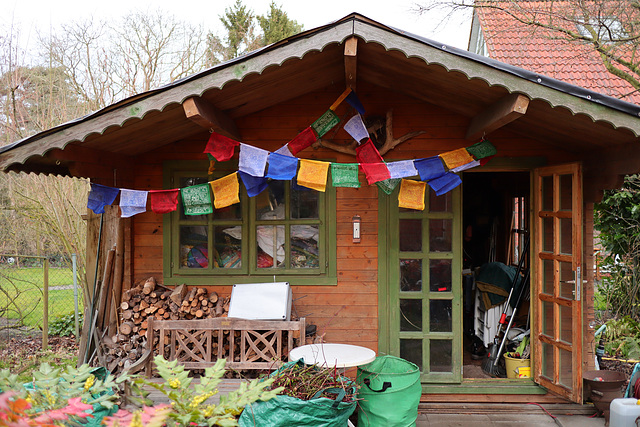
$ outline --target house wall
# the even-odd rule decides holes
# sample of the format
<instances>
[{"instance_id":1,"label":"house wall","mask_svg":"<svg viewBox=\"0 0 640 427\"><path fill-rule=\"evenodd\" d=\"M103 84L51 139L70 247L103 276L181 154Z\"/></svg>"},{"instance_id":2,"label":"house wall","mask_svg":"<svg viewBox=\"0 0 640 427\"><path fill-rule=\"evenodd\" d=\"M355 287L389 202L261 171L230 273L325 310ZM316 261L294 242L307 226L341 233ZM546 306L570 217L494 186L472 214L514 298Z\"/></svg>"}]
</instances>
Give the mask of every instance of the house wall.
<instances>
[{"instance_id":1,"label":"house wall","mask_svg":"<svg viewBox=\"0 0 640 427\"><path fill-rule=\"evenodd\" d=\"M337 286L297 286L292 282L297 315L307 317L307 322L317 325L319 334L325 334L326 341L359 344L377 350L378 310L378 187L368 185L361 174L360 181L363 186L359 189L338 188L336 192L337 238ZM396 137L412 131L424 130L425 134L404 143L386 155L384 160L422 158L470 145L475 142L463 140L469 119L405 96L359 82L358 95L367 110L367 117L374 115L384 117L388 109L393 109L393 130ZM245 143L274 151L291 139L324 113L342 91L343 87L336 85L245 117L237 118L236 122ZM133 284L151 276L162 279L163 217L150 212L133 217ZM180 141L163 147L135 159L136 168L135 189L162 189L162 165L164 160L202 160L207 158L203 153L209 134L204 130L201 138ZM500 157L546 157L549 163L557 163L571 159L567 153L551 149L542 143L503 132L496 132L491 141L496 146ZM315 159L328 159L339 162L355 162L354 157L324 149L314 150L309 148L300 153L300 157ZM362 217L362 241L358 244L352 243L352 218L356 213ZM325 137L338 142L351 140L345 130L330 131ZM221 295L229 295L230 287L210 286ZM351 117L345 103L336 112L347 119Z\"/></svg>"}]
</instances>

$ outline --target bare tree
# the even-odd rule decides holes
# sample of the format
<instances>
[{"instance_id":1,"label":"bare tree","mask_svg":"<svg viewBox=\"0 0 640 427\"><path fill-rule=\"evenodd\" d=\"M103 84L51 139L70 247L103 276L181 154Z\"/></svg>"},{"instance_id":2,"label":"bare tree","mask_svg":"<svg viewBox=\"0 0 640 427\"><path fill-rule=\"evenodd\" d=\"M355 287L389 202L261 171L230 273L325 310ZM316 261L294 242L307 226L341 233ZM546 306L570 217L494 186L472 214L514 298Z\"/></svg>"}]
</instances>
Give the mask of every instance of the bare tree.
<instances>
[{"instance_id":1,"label":"bare tree","mask_svg":"<svg viewBox=\"0 0 640 427\"><path fill-rule=\"evenodd\" d=\"M638 56L640 45L640 0L568 0L546 1L496 0L426 0L416 5L417 13L424 13L436 10L444 10L449 13L472 8L478 13L484 10L491 10L503 14L505 25L510 20L517 22L520 26L531 30L540 29L546 30L549 37L561 40L567 43L582 46L596 53L608 71L614 75L626 81L636 89L640 89L640 60Z\"/></svg>"}]
</instances>

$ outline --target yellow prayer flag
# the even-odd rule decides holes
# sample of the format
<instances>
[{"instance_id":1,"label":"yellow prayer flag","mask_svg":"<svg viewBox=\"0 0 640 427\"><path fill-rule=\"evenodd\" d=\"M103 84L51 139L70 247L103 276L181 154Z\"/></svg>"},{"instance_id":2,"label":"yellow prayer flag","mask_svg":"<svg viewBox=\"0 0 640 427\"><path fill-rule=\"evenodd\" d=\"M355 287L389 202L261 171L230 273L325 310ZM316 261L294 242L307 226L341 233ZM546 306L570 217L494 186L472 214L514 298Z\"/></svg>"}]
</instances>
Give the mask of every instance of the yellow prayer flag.
<instances>
[{"instance_id":1,"label":"yellow prayer flag","mask_svg":"<svg viewBox=\"0 0 640 427\"><path fill-rule=\"evenodd\" d=\"M335 111L335 110L344 100L351 92L352 90L349 86L337 99L331 106L330 109L331 111Z\"/></svg>"},{"instance_id":2,"label":"yellow prayer flag","mask_svg":"<svg viewBox=\"0 0 640 427\"><path fill-rule=\"evenodd\" d=\"M410 180L402 179L398 197L399 207L418 210L425 210L425 201L426 183L423 181Z\"/></svg>"},{"instance_id":3,"label":"yellow prayer flag","mask_svg":"<svg viewBox=\"0 0 640 427\"><path fill-rule=\"evenodd\" d=\"M300 159L300 166L297 177L297 183L299 185L313 189L317 191L325 192L328 170L330 162L317 161L311 160Z\"/></svg>"},{"instance_id":4,"label":"yellow prayer flag","mask_svg":"<svg viewBox=\"0 0 640 427\"><path fill-rule=\"evenodd\" d=\"M209 182L214 195L214 205L217 210L240 202L239 197L239 183L237 175L237 171L217 180Z\"/></svg>"},{"instance_id":5,"label":"yellow prayer flag","mask_svg":"<svg viewBox=\"0 0 640 427\"><path fill-rule=\"evenodd\" d=\"M448 152L443 153L439 155L444 162L448 169L453 169L469 163L475 160L468 152L465 148L461 148L456 150Z\"/></svg>"}]
</instances>

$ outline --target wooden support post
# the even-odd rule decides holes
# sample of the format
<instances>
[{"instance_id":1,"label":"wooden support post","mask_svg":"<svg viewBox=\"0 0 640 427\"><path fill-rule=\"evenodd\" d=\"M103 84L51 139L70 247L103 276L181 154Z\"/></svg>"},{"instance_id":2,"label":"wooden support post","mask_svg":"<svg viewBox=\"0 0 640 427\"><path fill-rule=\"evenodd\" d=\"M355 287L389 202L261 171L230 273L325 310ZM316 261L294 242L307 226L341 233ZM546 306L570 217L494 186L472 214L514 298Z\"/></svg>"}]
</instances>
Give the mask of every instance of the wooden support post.
<instances>
[{"instance_id":1,"label":"wooden support post","mask_svg":"<svg viewBox=\"0 0 640 427\"><path fill-rule=\"evenodd\" d=\"M472 119L467 131L466 140L473 140L478 139L494 131L519 118L525 114L529 104L529 100L525 95L517 94L510 94L500 99L493 104L487 107L479 114Z\"/></svg>"},{"instance_id":2,"label":"wooden support post","mask_svg":"<svg viewBox=\"0 0 640 427\"><path fill-rule=\"evenodd\" d=\"M351 88L355 92L356 88L357 76L357 47L358 41L357 37L354 36L346 40L345 45L344 51L345 73L345 80L346 86Z\"/></svg>"},{"instance_id":3,"label":"wooden support post","mask_svg":"<svg viewBox=\"0 0 640 427\"><path fill-rule=\"evenodd\" d=\"M242 139L235 123L231 118L211 104L199 97L192 97L187 99L183 103L183 108L188 119L191 120L207 130L211 130L238 141Z\"/></svg>"},{"instance_id":4,"label":"wooden support post","mask_svg":"<svg viewBox=\"0 0 640 427\"><path fill-rule=\"evenodd\" d=\"M42 350L47 349L48 345L48 329L49 295L49 261L46 257L43 261L43 274L44 278L43 283L43 327Z\"/></svg>"}]
</instances>

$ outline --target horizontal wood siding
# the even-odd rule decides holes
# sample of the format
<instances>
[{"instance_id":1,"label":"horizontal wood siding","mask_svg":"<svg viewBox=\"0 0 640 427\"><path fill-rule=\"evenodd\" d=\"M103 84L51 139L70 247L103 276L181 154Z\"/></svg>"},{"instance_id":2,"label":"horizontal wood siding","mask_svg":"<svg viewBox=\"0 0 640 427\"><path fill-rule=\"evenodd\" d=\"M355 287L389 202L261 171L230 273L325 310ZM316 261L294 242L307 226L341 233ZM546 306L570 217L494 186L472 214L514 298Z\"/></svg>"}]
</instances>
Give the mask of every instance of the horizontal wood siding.
<instances>
[{"instance_id":1,"label":"horizontal wood siding","mask_svg":"<svg viewBox=\"0 0 640 427\"><path fill-rule=\"evenodd\" d=\"M361 174L360 179L362 187L358 189L337 188L336 195L337 286L297 286L293 282L294 308L297 315L306 317L308 324L316 324L319 335L324 335L325 341L359 344L377 351L378 261L378 188L367 185L365 177ZM412 131L423 130L424 134L399 146L385 156L386 160L420 158L471 145L464 137L469 119L364 82L358 82L358 94L367 111L366 117L379 116L383 119L388 109L393 109L393 128L396 137ZM342 85L337 85L300 97L281 105L236 120L243 142L269 150L274 151L293 138L326 111L343 89ZM162 281L163 230L162 215L147 212L133 217L133 282L138 284L150 275ZM203 152L209 134L204 129L200 138L177 141L135 158L135 189L162 189L162 163L168 160L205 160ZM543 142L535 141L498 131L490 139L498 149L498 157L545 156L551 164L569 157L569 153L555 150ZM325 149L314 150L309 148L300 153L300 157L314 159L326 159L339 162L356 162L353 157ZM357 214L362 218L361 243L352 243L352 217ZM335 128L324 137L339 142L352 140L342 128ZM353 113L343 104L337 111L338 115L348 120ZM230 287L216 286L207 287L224 296L229 295Z\"/></svg>"}]
</instances>

